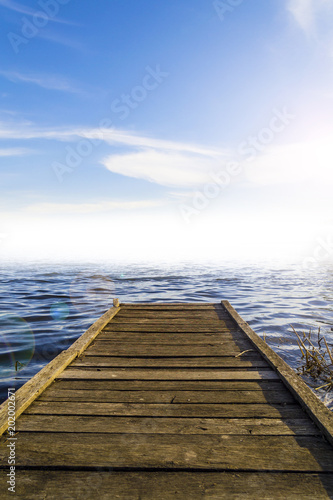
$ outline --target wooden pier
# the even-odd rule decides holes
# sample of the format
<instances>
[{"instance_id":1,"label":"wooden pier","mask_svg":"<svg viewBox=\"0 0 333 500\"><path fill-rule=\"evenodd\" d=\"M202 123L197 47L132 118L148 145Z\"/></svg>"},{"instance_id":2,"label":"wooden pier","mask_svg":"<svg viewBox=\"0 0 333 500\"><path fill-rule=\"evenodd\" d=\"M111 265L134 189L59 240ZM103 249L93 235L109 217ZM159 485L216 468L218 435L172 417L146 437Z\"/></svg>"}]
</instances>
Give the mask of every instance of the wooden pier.
<instances>
[{"instance_id":1,"label":"wooden pier","mask_svg":"<svg viewBox=\"0 0 333 500\"><path fill-rule=\"evenodd\" d=\"M7 491L9 439L7 401L2 405L0 415L1 498L44 499L124 499L128 500L317 499L333 498L333 415L283 360L267 346L240 317L226 300L219 304L189 303L120 304L116 304L67 350L63 352L16 392L16 494Z\"/></svg>"}]
</instances>

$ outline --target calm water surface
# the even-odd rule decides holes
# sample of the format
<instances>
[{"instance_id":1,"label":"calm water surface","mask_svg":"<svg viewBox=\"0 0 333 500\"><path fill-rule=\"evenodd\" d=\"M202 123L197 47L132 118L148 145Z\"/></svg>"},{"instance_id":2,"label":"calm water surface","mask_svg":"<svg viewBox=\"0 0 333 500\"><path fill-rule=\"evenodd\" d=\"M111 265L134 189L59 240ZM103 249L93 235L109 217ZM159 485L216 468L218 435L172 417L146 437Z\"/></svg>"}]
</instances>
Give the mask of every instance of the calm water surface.
<instances>
[{"instance_id":1,"label":"calm water surface","mask_svg":"<svg viewBox=\"0 0 333 500\"><path fill-rule=\"evenodd\" d=\"M269 345L295 369L299 366L299 352L290 324L299 330L318 332L318 327L333 347L333 266L328 265L306 271L298 265L283 267L278 265L244 266L232 264L196 266L192 264L174 265L161 265L61 264L39 263L22 265L7 264L0 267L1 282L0 289L0 401L6 399L8 387L19 387L30 378L61 351L69 346L103 313L110 307L114 296L124 302L161 301L218 302L222 299L227 299L260 336L265 335ZM320 396L327 406L333 409L333 395L320 390ZM306 382L313 386L311 379Z\"/></svg>"}]
</instances>

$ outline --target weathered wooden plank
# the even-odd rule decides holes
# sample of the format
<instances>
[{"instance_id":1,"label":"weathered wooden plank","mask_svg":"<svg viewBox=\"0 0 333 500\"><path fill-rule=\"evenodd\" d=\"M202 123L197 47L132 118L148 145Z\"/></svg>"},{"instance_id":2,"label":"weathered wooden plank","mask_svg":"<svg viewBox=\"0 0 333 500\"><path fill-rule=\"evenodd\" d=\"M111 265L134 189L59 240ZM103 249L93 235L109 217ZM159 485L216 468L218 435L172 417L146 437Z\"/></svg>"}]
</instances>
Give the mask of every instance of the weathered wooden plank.
<instances>
[{"instance_id":1,"label":"weathered wooden plank","mask_svg":"<svg viewBox=\"0 0 333 500\"><path fill-rule=\"evenodd\" d=\"M145 324L135 323L109 323L104 329L105 332L136 332L169 333L201 333L208 332L223 333L223 330L228 329L228 331L236 331L236 329L231 326L229 327L227 323L221 321L221 325L198 324L200 325L190 324L184 324L160 323L155 325L149 323Z\"/></svg>"},{"instance_id":2,"label":"weathered wooden plank","mask_svg":"<svg viewBox=\"0 0 333 500\"><path fill-rule=\"evenodd\" d=\"M326 500L333 497L333 479L331 475L320 473L265 473L204 472L172 472L166 471L142 472L121 472L109 470L105 471L98 470L92 471L61 471L61 480L59 480L59 471L42 470L20 471L15 498L26 500L65 499L82 499L95 498L97 490L99 500L119 499L124 500L185 500L234 500L238 499L259 500ZM4 476L0 483L2 493L7 490ZM12 498L13 494L9 493L1 498Z\"/></svg>"},{"instance_id":3,"label":"weathered wooden plank","mask_svg":"<svg viewBox=\"0 0 333 500\"><path fill-rule=\"evenodd\" d=\"M85 379L81 380L63 379L61 380L57 379L50 387L55 387L59 390L86 390L95 391L99 390L108 391L122 390L129 391L148 391L152 389L162 391L211 391L234 391L238 390L253 391L264 391L265 393L271 391L280 391L284 389L283 383L278 380L273 381L265 380L252 381L246 380L212 380L214 381L206 380L187 380L183 381L179 380L157 380L153 381L147 380L89 380Z\"/></svg>"},{"instance_id":4,"label":"weathered wooden plank","mask_svg":"<svg viewBox=\"0 0 333 500\"><path fill-rule=\"evenodd\" d=\"M163 332L165 331L157 332L140 332L139 331L140 335L144 335L151 340L155 338L165 339L167 337L173 337L178 339L194 337L195 338L215 338L220 340L227 339L232 339L236 340L240 335L242 338L242 333L233 327L231 329L229 328L220 329L218 332L204 332L196 331L174 332ZM100 335L108 334L109 337L113 336L120 336L129 337L139 335L134 331L126 331L112 332L112 329L104 328Z\"/></svg>"},{"instance_id":5,"label":"weathered wooden plank","mask_svg":"<svg viewBox=\"0 0 333 500\"><path fill-rule=\"evenodd\" d=\"M253 367L257 368L264 367L269 367L268 363L262 359L257 359L253 360L246 358L232 356L216 357L191 357L165 358L159 357L155 358L141 357L137 358L133 357L111 357L107 356L84 356L77 359L71 364L71 367L132 367L145 368L154 367L173 368L178 367L182 368L187 367L193 368L194 367L201 368L205 367L224 368L244 368ZM112 346L109 351L112 352Z\"/></svg>"},{"instance_id":6,"label":"weathered wooden plank","mask_svg":"<svg viewBox=\"0 0 333 500\"><path fill-rule=\"evenodd\" d=\"M170 333L205 333L230 334L236 336L237 328L232 324L228 324L228 322L219 320L218 322L202 322L198 323L190 322L183 322L166 320L164 321L134 321L132 322L128 321L110 322L104 329L105 332L126 332L128 333L137 331L151 333L159 333L163 334Z\"/></svg>"},{"instance_id":7,"label":"weathered wooden plank","mask_svg":"<svg viewBox=\"0 0 333 500\"><path fill-rule=\"evenodd\" d=\"M67 402L64 404L61 402L50 402L36 401L28 408L27 407L25 414L73 415L126 416L157 417L183 417L218 418L281 418L298 419L303 417L303 413L299 406L294 404L285 405L283 404L198 404L194 403L182 404L177 403L159 404L121 403L108 403L100 402L98 405L94 402Z\"/></svg>"},{"instance_id":8,"label":"weathered wooden plank","mask_svg":"<svg viewBox=\"0 0 333 500\"><path fill-rule=\"evenodd\" d=\"M95 355L99 356L106 352L111 356L143 357L189 357L200 357L204 356L209 357L234 356L238 355L242 356L247 352L255 352L251 344L244 342L232 343L234 342L222 342L218 344L211 343L203 344L194 344L190 343L186 344L168 343L156 343L156 344L129 342L101 341L97 340L86 352L87 356ZM151 351L148 350L151 346Z\"/></svg>"},{"instance_id":9,"label":"weathered wooden plank","mask_svg":"<svg viewBox=\"0 0 333 500\"><path fill-rule=\"evenodd\" d=\"M75 432L79 429L80 433L104 433L111 434L115 433L156 434L180 434L254 435L295 435L316 436L320 435L320 431L308 418L300 419L254 418L214 418L192 418L162 417L158 418L152 417L105 417L101 416L41 415L33 415L23 414L17 421L17 432L37 432L68 433Z\"/></svg>"},{"instance_id":10,"label":"weathered wooden plank","mask_svg":"<svg viewBox=\"0 0 333 500\"><path fill-rule=\"evenodd\" d=\"M121 303L120 306L122 311L129 310L143 310L147 309L151 311L154 310L200 310L198 311L209 309L214 310L218 310L222 307L220 303L202 302L185 303L179 302L162 302L156 303L150 302L146 303L142 302L135 303Z\"/></svg>"},{"instance_id":11,"label":"weathered wooden plank","mask_svg":"<svg viewBox=\"0 0 333 500\"><path fill-rule=\"evenodd\" d=\"M150 313L138 315L139 314L128 315L128 314L120 316L115 322L117 323L165 323L169 322L177 324L177 323L186 324L186 323L195 325L196 324L214 324L225 323L234 324L226 311L223 315L218 315L214 313L207 315L201 315L200 313L196 315L190 312L186 315L180 315L176 311L173 315L167 314L163 315L160 311L154 314ZM109 324L113 324L115 321L110 321Z\"/></svg>"},{"instance_id":12,"label":"weathered wooden plank","mask_svg":"<svg viewBox=\"0 0 333 500\"><path fill-rule=\"evenodd\" d=\"M114 434L111 439L107 439L105 434L63 433L65 434L29 432L20 434L20 452L17 456L16 466L52 467L113 467L117 468L128 467L155 468L188 468L259 471L333 472L333 449L321 438L310 436L252 436L218 435L130 434ZM0 457L5 460L7 453L6 446L0 446Z\"/></svg>"},{"instance_id":13,"label":"weathered wooden plank","mask_svg":"<svg viewBox=\"0 0 333 500\"><path fill-rule=\"evenodd\" d=\"M159 317L151 318L144 317L140 318L136 317L131 318L129 317L122 317L112 321L108 323L107 327L108 326L123 324L136 325L146 325L163 326L167 324L183 326L190 325L194 328L199 327L203 327L207 326L220 328L222 322L222 325L231 324L230 318L225 317L223 320L217 318L206 319L198 317L194 319L190 314L188 318L171 317L173 318L163 318Z\"/></svg>"},{"instance_id":14,"label":"weathered wooden plank","mask_svg":"<svg viewBox=\"0 0 333 500\"><path fill-rule=\"evenodd\" d=\"M75 368L69 368L62 372L59 378L64 379L102 379L106 380L110 379L135 380L217 380L278 380L279 378L277 374L271 370L251 370L245 371L219 370L205 369L201 371L194 369L140 369L104 369L92 370Z\"/></svg>"},{"instance_id":15,"label":"weathered wooden plank","mask_svg":"<svg viewBox=\"0 0 333 500\"><path fill-rule=\"evenodd\" d=\"M102 316L80 337L65 351L62 352L16 392L15 398L16 414L16 418L28 407L45 388L49 386L54 379L78 356L87 348L102 329L118 312L119 308L112 307ZM0 435L8 428L8 399L0 406Z\"/></svg>"},{"instance_id":16,"label":"weathered wooden plank","mask_svg":"<svg viewBox=\"0 0 333 500\"><path fill-rule=\"evenodd\" d=\"M217 322L221 320L224 321L230 321L230 317L226 311L221 312L211 311L207 312L199 311L189 311L185 312L175 311L143 311L141 312L137 311L132 313L124 312L120 312L120 317L116 320L125 321L164 321L166 320L184 322L188 321L191 322Z\"/></svg>"},{"instance_id":17,"label":"weathered wooden plank","mask_svg":"<svg viewBox=\"0 0 333 500\"><path fill-rule=\"evenodd\" d=\"M242 339L242 334L239 332L226 329L216 332L195 332L189 331L180 332L176 331L172 332L159 331L161 332L147 331L143 331L137 332L133 330L129 331L126 330L122 331L112 331L112 329L104 329L101 333L101 339L124 339L124 341L129 341L136 338L140 339L140 342L145 340L154 342L154 340L164 342L168 339L172 339L178 343L182 343L182 339L187 343L192 338L196 343L201 339L205 339L209 342L212 340L216 342L227 341L236 341Z\"/></svg>"},{"instance_id":18,"label":"weathered wooden plank","mask_svg":"<svg viewBox=\"0 0 333 500\"><path fill-rule=\"evenodd\" d=\"M179 355L183 357L190 356L194 356L198 357L203 356L225 356L236 355L241 353L248 349L253 349L253 346L248 342L229 343L223 342L219 345L189 344L185 345L171 344L159 345L161 344L142 344L118 343L112 342L110 347L104 344L106 343L97 341L87 350L87 355L103 356L107 352L115 356L131 356L135 357L140 356L167 356L174 357Z\"/></svg>"},{"instance_id":19,"label":"weathered wooden plank","mask_svg":"<svg viewBox=\"0 0 333 500\"><path fill-rule=\"evenodd\" d=\"M110 332L102 331L93 344L102 341L130 343L134 343L165 344L175 344L180 345L193 344L206 344L211 345L215 344L220 345L228 343L231 344L244 344L251 346L253 352L257 351L250 343L250 342L240 336L237 339L237 334L231 334L228 332L222 334L206 333L201 334L197 333L183 332L185 333L172 333L136 332Z\"/></svg>"},{"instance_id":20,"label":"weathered wooden plank","mask_svg":"<svg viewBox=\"0 0 333 500\"><path fill-rule=\"evenodd\" d=\"M120 304L121 310L122 313L127 312L132 312L134 313L142 311L146 311L150 312L161 309L167 312L171 312L176 309L187 310L193 311L194 313L205 312L212 310L217 313L225 314L225 312L223 308L220 303L212 304L214 303L200 302L182 302L170 304L166 303L158 303L150 302L141 304L137 303L133 303L126 305L124 304Z\"/></svg>"},{"instance_id":21,"label":"weathered wooden plank","mask_svg":"<svg viewBox=\"0 0 333 500\"><path fill-rule=\"evenodd\" d=\"M225 316L226 312L224 308L220 304L215 307L193 307L191 306L180 309L172 306L163 308L158 308L152 305L144 307L134 307L136 308L120 306L120 313L123 315L148 314L154 315L155 314L178 314L181 316L188 316L194 314L195 316L206 315L208 316L211 315Z\"/></svg>"},{"instance_id":22,"label":"weathered wooden plank","mask_svg":"<svg viewBox=\"0 0 333 500\"><path fill-rule=\"evenodd\" d=\"M157 391L153 390L147 391L116 391L94 390L61 390L56 386L52 386L42 393L37 401L90 402L111 402L120 403L124 402L137 403L203 403L207 404L214 403L250 403L252 404L259 403L263 404L268 403L295 403L295 400L288 390L270 391L170 391Z\"/></svg>"},{"instance_id":23,"label":"weathered wooden plank","mask_svg":"<svg viewBox=\"0 0 333 500\"><path fill-rule=\"evenodd\" d=\"M295 372L288 366L286 362L281 359L250 327L239 315L230 304L228 301L222 301L222 304L233 319L263 356L279 375L295 397L323 432L326 438L333 446L333 413L315 396L311 390Z\"/></svg>"},{"instance_id":24,"label":"weathered wooden plank","mask_svg":"<svg viewBox=\"0 0 333 500\"><path fill-rule=\"evenodd\" d=\"M57 471L31 471L31 478L28 471L22 471L22 483L18 486L15 494L16 498L28 500L43 500L47 498L80 498L85 499L92 498L97 489L102 500L110 500L110 491L113 491L113 498L131 500L154 500L158 499L169 500L183 500L185 497L194 500L205 498L212 500L244 498L257 500L262 499L272 500L269 491L277 490L275 500L298 499L312 500L315 498L320 500L329 498L328 494L331 490L331 484L324 474L299 474L245 473L241 475L229 472L211 473L203 474L199 472L156 472L152 474L147 472L136 472L100 471L99 470L83 472L64 471L63 482L58 485ZM309 491L313 492L315 496L311 498ZM11 498L10 493L2 498ZM4 479L0 484L5 487ZM70 490L73 496L68 496ZM37 492L35 497L33 491Z\"/></svg>"},{"instance_id":25,"label":"weathered wooden plank","mask_svg":"<svg viewBox=\"0 0 333 500\"><path fill-rule=\"evenodd\" d=\"M170 323L175 325L180 324L186 325L187 324L195 326L196 325L206 325L212 324L212 326L218 326L221 324L229 324L234 326L234 324L231 319L231 318L226 315L222 318L203 318L198 316L194 318L189 312L189 317L185 318L186 317L181 318L177 316L171 317L162 317L158 314L157 316L153 317L147 317L145 314L141 317L134 316L132 317L126 316L121 317L116 321L110 321L107 326L123 323L126 324L131 324L135 323L140 324L161 324Z\"/></svg>"}]
</instances>

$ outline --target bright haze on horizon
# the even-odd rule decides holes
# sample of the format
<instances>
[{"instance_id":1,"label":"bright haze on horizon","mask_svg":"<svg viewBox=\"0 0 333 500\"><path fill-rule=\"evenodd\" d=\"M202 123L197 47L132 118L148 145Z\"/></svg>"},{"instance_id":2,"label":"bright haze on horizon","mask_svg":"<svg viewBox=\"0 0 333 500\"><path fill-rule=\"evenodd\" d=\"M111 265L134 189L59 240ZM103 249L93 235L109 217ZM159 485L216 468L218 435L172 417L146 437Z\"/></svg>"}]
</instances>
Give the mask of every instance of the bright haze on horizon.
<instances>
[{"instance_id":1,"label":"bright haze on horizon","mask_svg":"<svg viewBox=\"0 0 333 500\"><path fill-rule=\"evenodd\" d=\"M72 0L0 1L1 32L0 105L0 188L1 192L0 255L1 260L51 259L92 260L198 260L288 258L314 264L333 258L332 192L333 188L333 0L230 0L218 1L196 0L101 0L97 2Z\"/></svg>"}]
</instances>

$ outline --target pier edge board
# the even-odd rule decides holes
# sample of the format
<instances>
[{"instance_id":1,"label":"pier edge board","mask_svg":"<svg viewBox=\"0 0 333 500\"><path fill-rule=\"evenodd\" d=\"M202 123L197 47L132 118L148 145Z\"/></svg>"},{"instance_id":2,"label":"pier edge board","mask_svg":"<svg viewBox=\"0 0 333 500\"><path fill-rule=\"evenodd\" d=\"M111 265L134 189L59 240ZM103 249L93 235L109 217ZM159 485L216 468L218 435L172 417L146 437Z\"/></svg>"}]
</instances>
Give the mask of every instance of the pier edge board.
<instances>
[{"instance_id":1,"label":"pier edge board","mask_svg":"<svg viewBox=\"0 0 333 500\"><path fill-rule=\"evenodd\" d=\"M306 384L282 358L268 346L268 344L258 336L250 326L242 318L227 300L222 300L221 304L240 328L263 356L273 369L279 376L284 383L309 416L316 424L330 444L333 445L333 417L332 413L316 396Z\"/></svg>"},{"instance_id":2,"label":"pier edge board","mask_svg":"<svg viewBox=\"0 0 333 500\"><path fill-rule=\"evenodd\" d=\"M81 355L106 325L119 311L120 307L113 306L107 311L90 326L87 331L80 336L67 350L63 351L37 373L27 382L15 392L15 417L17 418L53 381L74 359ZM5 432L8 427L8 398L0 407L0 436Z\"/></svg>"}]
</instances>

